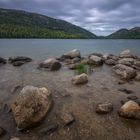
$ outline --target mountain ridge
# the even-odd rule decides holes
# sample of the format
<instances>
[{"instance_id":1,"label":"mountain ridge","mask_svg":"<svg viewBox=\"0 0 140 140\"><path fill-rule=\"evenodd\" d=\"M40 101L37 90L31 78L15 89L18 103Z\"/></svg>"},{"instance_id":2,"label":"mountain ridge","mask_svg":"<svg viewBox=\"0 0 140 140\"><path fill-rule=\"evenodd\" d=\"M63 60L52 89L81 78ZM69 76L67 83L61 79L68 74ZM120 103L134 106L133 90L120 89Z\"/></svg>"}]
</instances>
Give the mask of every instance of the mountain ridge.
<instances>
[{"instance_id":1,"label":"mountain ridge","mask_svg":"<svg viewBox=\"0 0 140 140\"><path fill-rule=\"evenodd\" d=\"M0 8L0 38L96 38L98 37L94 34L88 31L87 30L75 25L63 20L56 19L54 18L36 13L27 12L22 10L8 9Z\"/></svg>"},{"instance_id":2,"label":"mountain ridge","mask_svg":"<svg viewBox=\"0 0 140 140\"><path fill-rule=\"evenodd\" d=\"M60 19L53 18L48 16L39 14L34 12L29 12L22 10L12 9L8 9L0 8L0 38L37 38L60 39L140 39L140 27L134 27L130 29L123 28L116 31L107 36L98 36L83 28L68 22L64 20Z\"/></svg>"},{"instance_id":3,"label":"mountain ridge","mask_svg":"<svg viewBox=\"0 0 140 140\"><path fill-rule=\"evenodd\" d=\"M123 28L118 30L111 34L106 37L106 38L111 39L140 39L140 27L134 27L130 29Z\"/></svg>"}]
</instances>

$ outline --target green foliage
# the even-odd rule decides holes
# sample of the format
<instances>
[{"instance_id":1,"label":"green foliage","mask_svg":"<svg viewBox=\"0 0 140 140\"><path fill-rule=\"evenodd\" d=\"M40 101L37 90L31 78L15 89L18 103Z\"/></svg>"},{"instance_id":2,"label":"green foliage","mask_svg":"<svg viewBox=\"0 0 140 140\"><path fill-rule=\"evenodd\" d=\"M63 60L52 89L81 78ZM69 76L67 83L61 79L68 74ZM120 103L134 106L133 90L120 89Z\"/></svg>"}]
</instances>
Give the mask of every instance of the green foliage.
<instances>
[{"instance_id":1,"label":"green foliage","mask_svg":"<svg viewBox=\"0 0 140 140\"><path fill-rule=\"evenodd\" d=\"M86 73L87 74L91 73L92 70L90 66L86 64L77 64L75 70L76 73L79 74Z\"/></svg>"},{"instance_id":2,"label":"green foliage","mask_svg":"<svg viewBox=\"0 0 140 140\"><path fill-rule=\"evenodd\" d=\"M51 18L46 16L33 13L30 13L22 11L16 10L0 9L0 38L74 38L72 39L81 38L96 38L96 36L88 31L84 29L72 24L65 21Z\"/></svg>"},{"instance_id":3,"label":"green foliage","mask_svg":"<svg viewBox=\"0 0 140 140\"><path fill-rule=\"evenodd\" d=\"M140 27L136 27L129 30L127 29L121 29L112 34L108 36L107 37L107 38L112 39L140 39Z\"/></svg>"}]
</instances>

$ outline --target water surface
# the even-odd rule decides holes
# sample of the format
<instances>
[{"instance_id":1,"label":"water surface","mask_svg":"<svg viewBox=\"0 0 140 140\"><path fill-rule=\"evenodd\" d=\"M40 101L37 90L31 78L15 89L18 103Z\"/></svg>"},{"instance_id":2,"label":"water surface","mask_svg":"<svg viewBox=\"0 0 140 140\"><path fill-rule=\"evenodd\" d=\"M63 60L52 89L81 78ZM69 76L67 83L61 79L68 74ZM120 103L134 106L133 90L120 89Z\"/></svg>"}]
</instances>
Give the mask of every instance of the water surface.
<instances>
[{"instance_id":1,"label":"water surface","mask_svg":"<svg viewBox=\"0 0 140 140\"><path fill-rule=\"evenodd\" d=\"M110 53L119 54L122 50L126 49L130 49L131 50L138 55L140 55L140 40L126 40L120 39L116 40L104 39L91 39L87 40L79 39L71 40L73 39L0 39L0 56L6 57L20 55L29 56L34 58L35 59L40 59L48 57L60 56L62 54L68 51L76 48L80 50L82 54L82 55L86 55L92 52L106 53Z\"/></svg>"}]
</instances>

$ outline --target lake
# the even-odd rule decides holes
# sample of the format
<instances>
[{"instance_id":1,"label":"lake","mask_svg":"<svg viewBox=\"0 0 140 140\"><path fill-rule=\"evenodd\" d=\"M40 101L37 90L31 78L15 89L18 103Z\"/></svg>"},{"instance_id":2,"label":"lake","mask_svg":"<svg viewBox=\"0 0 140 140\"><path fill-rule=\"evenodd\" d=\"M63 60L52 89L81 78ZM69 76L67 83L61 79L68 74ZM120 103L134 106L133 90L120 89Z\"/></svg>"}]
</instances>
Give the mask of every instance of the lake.
<instances>
[{"instance_id":1,"label":"lake","mask_svg":"<svg viewBox=\"0 0 140 140\"><path fill-rule=\"evenodd\" d=\"M93 52L118 54L125 49L129 49L140 56L140 40L75 40L39 39L0 39L0 57L7 58L11 56L28 56L34 59L32 62L23 65L19 67L15 67L9 63L0 66L0 127L4 128L7 132L0 140L8 140L12 137L18 137L22 140L67 140L136 140L140 140L140 120L131 120L120 117L117 112L122 105L122 102L127 100L129 96L140 98L140 82L134 80L129 82L124 80L120 85L120 78L115 75L112 70L112 67L105 64L102 66L96 67L92 67L88 75L88 83L81 85L72 85L72 77L77 76L77 71L69 69L62 61L62 66L60 70L56 71L51 71L44 69L39 69L38 67L41 60L50 57L57 57L68 51L76 48L80 50L82 55L87 55ZM12 101L19 96L21 89L28 85L32 85L36 87L46 87L50 92L52 96L53 104L50 111L41 123L29 130L21 132L17 131L17 128L10 107ZM96 106L100 103L107 103L105 102L113 103L113 111L105 115L100 115L95 112ZM74 117L75 121L67 126L66 127L61 118L62 114L67 112ZM48 134L44 130L50 130L55 124L59 125L58 129ZM133 94L128 95L119 89L126 89L132 91ZM45 133L39 133L43 130Z\"/></svg>"},{"instance_id":2,"label":"lake","mask_svg":"<svg viewBox=\"0 0 140 140\"><path fill-rule=\"evenodd\" d=\"M25 56L29 56L33 58L34 59L44 59L47 57L52 57L56 56L57 57L66 52L75 48L80 50L82 54L83 55L87 55L90 53L95 52L104 53L108 53L119 54L122 50L126 49L130 49L131 50L138 55L140 55L140 40L126 40L120 39L116 40L104 39L85 39L87 40L81 39L0 39L0 56L2 57L17 56L21 56L21 55Z\"/></svg>"}]
</instances>

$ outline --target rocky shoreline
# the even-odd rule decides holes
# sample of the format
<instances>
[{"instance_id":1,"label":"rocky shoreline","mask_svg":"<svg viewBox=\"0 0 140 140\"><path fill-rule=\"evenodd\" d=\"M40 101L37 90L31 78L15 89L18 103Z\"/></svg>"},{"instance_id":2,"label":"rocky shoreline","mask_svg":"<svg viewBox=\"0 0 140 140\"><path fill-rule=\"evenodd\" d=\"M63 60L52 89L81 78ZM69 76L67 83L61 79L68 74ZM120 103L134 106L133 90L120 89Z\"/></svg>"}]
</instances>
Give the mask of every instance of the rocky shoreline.
<instances>
[{"instance_id":1,"label":"rocky shoreline","mask_svg":"<svg viewBox=\"0 0 140 140\"><path fill-rule=\"evenodd\" d=\"M104 65L108 65L114 75L114 79L118 79L118 85L126 84L135 81L139 84L140 78L140 58L132 53L130 50L125 50L117 56L112 54L105 54L105 55L97 53L92 53L85 57L81 56L80 50L75 49L71 51L64 54L58 58L50 58L42 62L38 63L36 67L40 72L46 70L51 72L60 71L61 68L66 67L71 70L77 70L85 68L85 66L94 67L92 68L100 67ZM18 95L13 98L10 102L11 102L8 108L8 112L12 112L12 115L15 121L16 126L20 132L25 131L35 128L41 121L43 121L53 109L53 104L55 104L54 94L49 88L45 87L36 87L33 85L27 85L23 87L17 86L12 89L13 94L18 88ZM117 110L112 102L106 101L100 103L96 103L94 111L97 115L101 116L106 114L110 115L111 112L115 112L117 113L116 117L121 117L130 121L140 120L140 96L130 95L133 91L130 90L122 86L119 92L123 92L129 95L126 99L121 101L122 105ZM2 67L7 64L7 63L16 67L21 67L25 64L34 61L28 57L19 56L17 57L11 57L7 60L0 57L0 66ZM71 78L72 88L73 86L76 88L83 87L87 85L91 82L90 75L87 73L81 72ZM66 110L61 112L59 117L56 120L60 118L61 125L69 127L74 123L76 124L77 120L76 116L70 111ZM60 124L56 122L47 127L40 130L39 133L42 135L50 135L59 129ZM0 137L5 137L7 130L0 126ZM22 139L22 137L19 138L15 136L15 138L11 136L11 140ZM65 91L65 97L67 97L67 93ZM72 96L69 93L68 96ZM136 137L139 139L140 137Z\"/></svg>"}]
</instances>

